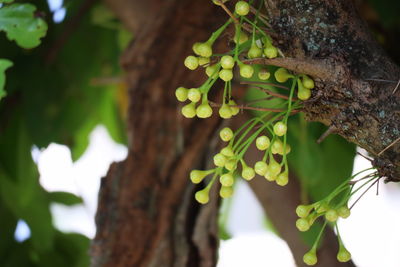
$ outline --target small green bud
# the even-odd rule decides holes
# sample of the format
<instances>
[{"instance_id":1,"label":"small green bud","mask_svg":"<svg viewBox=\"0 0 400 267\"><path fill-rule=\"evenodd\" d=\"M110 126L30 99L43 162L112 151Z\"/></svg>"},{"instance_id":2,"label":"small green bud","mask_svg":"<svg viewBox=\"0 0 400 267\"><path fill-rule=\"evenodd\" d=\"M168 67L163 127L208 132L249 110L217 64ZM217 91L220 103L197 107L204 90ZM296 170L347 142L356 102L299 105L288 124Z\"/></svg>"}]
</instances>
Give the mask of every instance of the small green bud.
<instances>
[{"instance_id":1,"label":"small green bud","mask_svg":"<svg viewBox=\"0 0 400 267\"><path fill-rule=\"evenodd\" d=\"M231 172L235 170L236 170L237 166L237 161L233 159L229 159L231 160L228 160L224 167L229 171L231 171Z\"/></svg>"},{"instance_id":2,"label":"small green bud","mask_svg":"<svg viewBox=\"0 0 400 267\"><path fill-rule=\"evenodd\" d=\"M266 136L259 136L256 140L256 145L257 149L261 150L262 151L267 150L270 145L270 139Z\"/></svg>"},{"instance_id":3,"label":"small green bud","mask_svg":"<svg viewBox=\"0 0 400 267\"><path fill-rule=\"evenodd\" d=\"M287 185L289 180L288 177L288 172L287 171L280 173L277 177L276 179L276 183L281 186L283 186Z\"/></svg>"},{"instance_id":4,"label":"small green bud","mask_svg":"<svg viewBox=\"0 0 400 267\"><path fill-rule=\"evenodd\" d=\"M222 140L226 142L230 141L233 137L233 132L230 128L226 127L222 129L219 134L221 139Z\"/></svg>"},{"instance_id":5,"label":"small green bud","mask_svg":"<svg viewBox=\"0 0 400 267\"><path fill-rule=\"evenodd\" d=\"M232 148L233 147L227 146L221 149L221 153L227 157L231 157L234 156L234 152Z\"/></svg>"},{"instance_id":6,"label":"small green bud","mask_svg":"<svg viewBox=\"0 0 400 267\"><path fill-rule=\"evenodd\" d=\"M254 70L252 66L251 65L243 64L241 65L240 66L240 75L244 78L251 78L253 76L254 72Z\"/></svg>"},{"instance_id":7,"label":"small green bud","mask_svg":"<svg viewBox=\"0 0 400 267\"><path fill-rule=\"evenodd\" d=\"M250 7L248 3L244 1L238 1L235 6L235 12L240 16L245 16L249 13L250 9Z\"/></svg>"},{"instance_id":8,"label":"small green bud","mask_svg":"<svg viewBox=\"0 0 400 267\"><path fill-rule=\"evenodd\" d=\"M264 176L266 173L268 169L268 166L266 162L263 161L259 161L255 163L254 169L257 174L261 176Z\"/></svg>"},{"instance_id":9,"label":"small green bud","mask_svg":"<svg viewBox=\"0 0 400 267\"><path fill-rule=\"evenodd\" d=\"M228 105L229 105L231 109L232 115L233 116L237 115L240 111L240 108L238 107L234 107L232 106L237 106L237 103L233 100L229 100Z\"/></svg>"},{"instance_id":10,"label":"small green bud","mask_svg":"<svg viewBox=\"0 0 400 267\"><path fill-rule=\"evenodd\" d=\"M277 48L271 45L272 46L269 46L265 47L263 51L264 55L268 58L276 58L278 56L278 52Z\"/></svg>"},{"instance_id":11,"label":"small green bud","mask_svg":"<svg viewBox=\"0 0 400 267\"><path fill-rule=\"evenodd\" d=\"M338 218L338 215L337 211L333 209L329 209L326 213L325 215L325 219L331 222L335 222Z\"/></svg>"},{"instance_id":12,"label":"small green bud","mask_svg":"<svg viewBox=\"0 0 400 267\"><path fill-rule=\"evenodd\" d=\"M298 207L297 205L296 212L297 216L299 216L301 218L306 218L310 212L313 208L313 206L311 205L299 205Z\"/></svg>"},{"instance_id":13,"label":"small green bud","mask_svg":"<svg viewBox=\"0 0 400 267\"><path fill-rule=\"evenodd\" d=\"M276 80L277 81L281 83L282 83L286 82L289 78L293 78L294 76L288 73L288 71L284 68L279 68L275 71L274 75Z\"/></svg>"},{"instance_id":14,"label":"small green bud","mask_svg":"<svg viewBox=\"0 0 400 267\"><path fill-rule=\"evenodd\" d=\"M255 172L253 168L246 166L244 166L242 170L242 176L244 179L249 181L250 180L254 178L255 176Z\"/></svg>"},{"instance_id":15,"label":"small green bud","mask_svg":"<svg viewBox=\"0 0 400 267\"><path fill-rule=\"evenodd\" d=\"M228 187L233 185L234 181L234 178L232 173L227 173L220 176L220 183L224 186Z\"/></svg>"},{"instance_id":16,"label":"small green bud","mask_svg":"<svg viewBox=\"0 0 400 267\"><path fill-rule=\"evenodd\" d=\"M277 136L282 136L286 134L287 130L287 126L284 122L280 121L276 123L275 124L273 128L274 132Z\"/></svg>"},{"instance_id":17,"label":"small green bud","mask_svg":"<svg viewBox=\"0 0 400 267\"><path fill-rule=\"evenodd\" d=\"M304 218L300 218L296 220L296 226L299 231L304 232L309 230L310 228L309 221Z\"/></svg>"},{"instance_id":18,"label":"small green bud","mask_svg":"<svg viewBox=\"0 0 400 267\"><path fill-rule=\"evenodd\" d=\"M217 64L215 64L207 67L206 66L206 71L205 69L206 74L208 77L217 78L219 74L218 75L220 68Z\"/></svg>"},{"instance_id":19,"label":"small green bud","mask_svg":"<svg viewBox=\"0 0 400 267\"><path fill-rule=\"evenodd\" d=\"M201 97L201 94L199 89L195 88L192 88L188 90L188 99L193 102L195 103L199 101L200 101Z\"/></svg>"},{"instance_id":20,"label":"small green bud","mask_svg":"<svg viewBox=\"0 0 400 267\"><path fill-rule=\"evenodd\" d=\"M192 170L190 173L190 178L192 182L192 183L197 184L201 182L206 176L214 172L214 170Z\"/></svg>"},{"instance_id":21,"label":"small green bud","mask_svg":"<svg viewBox=\"0 0 400 267\"><path fill-rule=\"evenodd\" d=\"M187 100L188 98L188 89L187 89L183 87L180 87L176 89L175 94L176 97L178 101L183 102Z\"/></svg>"},{"instance_id":22,"label":"small green bud","mask_svg":"<svg viewBox=\"0 0 400 267\"><path fill-rule=\"evenodd\" d=\"M219 109L219 114L221 118L228 119L232 117L232 113L231 108L229 105L225 104L223 104Z\"/></svg>"},{"instance_id":23,"label":"small green bud","mask_svg":"<svg viewBox=\"0 0 400 267\"><path fill-rule=\"evenodd\" d=\"M222 199L223 198L228 198L232 196L233 194L233 188L230 186L221 186L220 192L219 193Z\"/></svg>"},{"instance_id":24,"label":"small green bud","mask_svg":"<svg viewBox=\"0 0 400 267\"><path fill-rule=\"evenodd\" d=\"M221 71L220 69L219 76L223 81L227 82L233 79L233 73L231 69L222 69Z\"/></svg>"},{"instance_id":25,"label":"small green bud","mask_svg":"<svg viewBox=\"0 0 400 267\"><path fill-rule=\"evenodd\" d=\"M228 55L223 55L225 56L222 56L220 60L221 66L224 69L232 69L234 66L235 62L232 56Z\"/></svg>"},{"instance_id":26,"label":"small green bud","mask_svg":"<svg viewBox=\"0 0 400 267\"><path fill-rule=\"evenodd\" d=\"M351 213L349 208L347 206L344 206L340 207L337 211L339 216L343 218L344 218L344 219L349 217Z\"/></svg>"},{"instance_id":27,"label":"small green bud","mask_svg":"<svg viewBox=\"0 0 400 267\"><path fill-rule=\"evenodd\" d=\"M258 78L261 80L268 80L270 77L270 72L266 69L261 69L258 74Z\"/></svg>"},{"instance_id":28,"label":"small green bud","mask_svg":"<svg viewBox=\"0 0 400 267\"><path fill-rule=\"evenodd\" d=\"M261 57L263 52L262 53L262 49L257 46L255 42L253 42L250 49L249 50L247 55L249 59L257 58Z\"/></svg>"},{"instance_id":29,"label":"small green bud","mask_svg":"<svg viewBox=\"0 0 400 267\"><path fill-rule=\"evenodd\" d=\"M189 118L194 118L196 116L196 112L195 103L193 102L190 103L182 107L181 112L182 113L184 117Z\"/></svg>"},{"instance_id":30,"label":"small green bud","mask_svg":"<svg viewBox=\"0 0 400 267\"><path fill-rule=\"evenodd\" d=\"M200 118L206 118L211 117L213 111L212 110L211 106L207 103L203 103L197 107L196 110L196 115Z\"/></svg>"},{"instance_id":31,"label":"small green bud","mask_svg":"<svg viewBox=\"0 0 400 267\"><path fill-rule=\"evenodd\" d=\"M209 193L208 188L206 188L200 191L196 192L195 197L195 198L199 203L204 204L205 204L209 202Z\"/></svg>"},{"instance_id":32,"label":"small green bud","mask_svg":"<svg viewBox=\"0 0 400 267\"><path fill-rule=\"evenodd\" d=\"M340 245L338 254L337 255L337 260L340 262L347 262L351 259L351 255L349 251L342 245Z\"/></svg>"},{"instance_id":33,"label":"small green bud","mask_svg":"<svg viewBox=\"0 0 400 267\"><path fill-rule=\"evenodd\" d=\"M184 61L184 65L189 69L191 70L195 70L199 65L198 59L194 56L190 56L186 57Z\"/></svg>"},{"instance_id":34,"label":"small green bud","mask_svg":"<svg viewBox=\"0 0 400 267\"><path fill-rule=\"evenodd\" d=\"M219 153L217 154L213 157L214 164L219 167L224 167L224 166L227 161L227 159L223 154Z\"/></svg>"},{"instance_id":35,"label":"small green bud","mask_svg":"<svg viewBox=\"0 0 400 267\"><path fill-rule=\"evenodd\" d=\"M316 264L317 262L317 258L315 249L312 249L304 255L303 258L304 263L306 263L306 264L311 266Z\"/></svg>"}]
</instances>

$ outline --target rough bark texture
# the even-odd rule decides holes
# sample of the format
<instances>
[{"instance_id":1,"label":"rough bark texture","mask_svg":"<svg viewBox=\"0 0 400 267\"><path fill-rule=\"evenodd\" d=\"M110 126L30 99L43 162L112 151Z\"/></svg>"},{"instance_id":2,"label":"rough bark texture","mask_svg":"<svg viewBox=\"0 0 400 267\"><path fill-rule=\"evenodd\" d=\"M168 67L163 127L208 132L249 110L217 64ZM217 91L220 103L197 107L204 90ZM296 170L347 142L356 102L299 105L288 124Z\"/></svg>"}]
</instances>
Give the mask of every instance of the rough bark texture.
<instances>
[{"instance_id":1,"label":"rough bark texture","mask_svg":"<svg viewBox=\"0 0 400 267\"><path fill-rule=\"evenodd\" d=\"M272 27L276 34L275 42L289 59L278 60L278 64L295 71L312 75L316 80L316 87L310 100L306 102L304 110L309 120L319 121L331 127L331 130L367 150L375 159L374 163L382 176L387 177L387 181L400 181L400 143L398 139L400 135L400 90L394 92L395 86L391 83L371 81L370 79L399 80L400 76L400 70L379 46L370 33L366 25L357 14L353 1L345 0L329 0L325 1L311 0L265 0L270 14ZM379 153L390 145L392 146L384 152Z\"/></svg>"},{"instance_id":2,"label":"rough bark texture","mask_svg":"<svg viewBox=\"0 0 400 267\"><path fill-rule=\"evenodd\" d=\"M216 117L204 121L182 120L172 91L179 85L195 88L204 77L198 72L188 72L182 66L183 59L189 52L193 42L205 39L213 28L226 18L225 14L207 1L159 0L105 0L129 29L135 33L135 41L122 58L121 62L127 74L127 81L130 88L130 106L128 123L130 140L128 157L124 162L113 165L102 185L97 221L98 231L92 247L93 266L214 266L216 262L217 236L216 221L218 202L215 198L207 206L200 206L193 201L194 186L188 182L188 173L200 160L219 123ZM368 150L375 158L375 163L383 176L391 180L399 180L400 167L399 143L395 144L378 156L379 152L397 140L400 134L399 90L393 94L393 84L373 82L367 79L382 79L397 80L400 76L400 71L378 46L357 14L350 0L267 0L276 45L286 54L286 59L276 59L264 62L270 63L313 76L317 80L312 99L306 102L304 109L309 119L323 122L340 135ZM277 220L286 219L282 214L275 211L270 199L283 199L277 190L277 196L258 194L262 202L269 204L264 208ZM301 244L293 236L298 234L287 228L280 229L293 251ZM337 266L330 261L325 266ZM296 252L295 256L298 262L300 254ZM319 260L324 261L321 254Z\"/></svg>"},{"instance_id":3,"label":"rough bark texture","mask_svg":"<svg viewBox=\"0 0 400 267\"><path fill-rule=\"evenodd\" d=\"M147 13L146 20L139 23L140 28L135 34L135 41L122 58L122 64L127 74L127 80L130 90L130 105L128 126L130 140L128 157L124 162L113 164L101 187L99 207L96 220L98 231L92 246L92 266L216 266L218 239L216 223L219 202L215 198L209 205L201 206L193 199L195 188L189 181L189 172L200 160L220 121L217 117L200 121L183 119L174 97L174 89L180 85L195 86L205 77L201 72L189 72L182 67L182 63L195 41L207 38L210 28L225 19L221 11L200 1L147 1L147 5L151 12ZM143 1L133 1L125 7L133 8L133 2L139 2L139 9Z\"/></svg>"}]
</instances>

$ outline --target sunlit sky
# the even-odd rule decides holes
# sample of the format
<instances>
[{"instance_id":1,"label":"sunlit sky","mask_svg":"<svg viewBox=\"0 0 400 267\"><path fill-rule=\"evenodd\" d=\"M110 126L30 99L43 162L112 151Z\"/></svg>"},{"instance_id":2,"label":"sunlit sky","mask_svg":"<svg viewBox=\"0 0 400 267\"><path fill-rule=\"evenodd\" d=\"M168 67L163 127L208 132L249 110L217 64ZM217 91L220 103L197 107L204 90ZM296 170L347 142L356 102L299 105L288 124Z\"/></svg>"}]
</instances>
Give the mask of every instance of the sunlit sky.
<instances>
[{"instance_id":1,"label":"sunlit sky","mask_svg":"<svg viewBox=\"0 0 400 267\"><path fill-rule=\"evenodd\" d=\"M51 209L56 227L63 231L81 233L91 238L95 236L95 226L94 219L97 203L97 196L101 177L105 176L110 162L123 160L126 156L127 148L113 142L104 127L98 126L91 135L89 148L78 161L73 164L69 149L62 145L52 144L44 150L33 149L32 156L37 161L40 173L40 182L47 191L65 191L74 193L84 198L84 204L71 207L64 206L60 204L52 204ZM400 248L400 189L398 185L393 183L388 184L380 183L378 197L375 189L369 191L354 208L350 217L344 220L340 220L339 225L342 237L346 246L351 252L356 265L362 267L400 267L400 258L398 252ZM218 267L268 266L287 267L295 266L291 253L286 243L265 227L262 208L246 183L242 182L236 187L228 218L228 230L232 235L232 239L221 242L219 263ZM21 220L16 231L16 238L21 241L29 237L29 227ZM367 168L370 162L357 155L354 172Z\"/></svg>"}]
</instances>

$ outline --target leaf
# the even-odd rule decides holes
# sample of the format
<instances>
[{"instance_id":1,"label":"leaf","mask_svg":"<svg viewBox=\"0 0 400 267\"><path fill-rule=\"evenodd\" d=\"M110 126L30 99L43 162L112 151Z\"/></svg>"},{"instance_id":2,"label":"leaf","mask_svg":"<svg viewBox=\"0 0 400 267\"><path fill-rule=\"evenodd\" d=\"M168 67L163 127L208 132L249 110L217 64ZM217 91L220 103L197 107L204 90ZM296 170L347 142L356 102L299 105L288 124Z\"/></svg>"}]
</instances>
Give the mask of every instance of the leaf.
<instances>
[{"instance_id":1,"label":"leaf","mask_svg":"<svg viewBox=\"0 0 400 267\"><path fill-rule=\"evenodd\" d=\"M49 197L50 201L60 203L69 206L80 204L83 202L82 198L75 195L71 193L65 192L51 192L50 194L49 192Z\"/></svg>"},{"instance_id":2,"label":"leaf","mask_svg":"<svg viewBox=\"0 0 400 267\"><path fill-rule=\"evenodd\" d=\"M4 89L6 78L5 74L5 70L6 70L14 64L10 61L6 59L0 59L0 101L6 94L6 93Z\"/></svg>"},{"instance_id":3,"label":"leaf","mask_svg":"<svg viewBox=\"0 0 400 267\"><path fill-rule=\"evenodd\" d=\"M47 24L43 19L35 17L34 13L36 9L35 5L29 4L12 4L0 8L0 30L5 31L8 39L11 40L15 40L18 45L24 48L34 48L40 44L40 39L46 35L47 29Z\"/></svg>"},{"instance_id":4,"label":"leaf","mask_svg":"<svg viewBox=\"0 0 400 267\"><path fill-rule=\"evenodd\" d=\"M0 0L0 3L10 3L14 1L15 0Z\"/></svg>"}]
</instances>

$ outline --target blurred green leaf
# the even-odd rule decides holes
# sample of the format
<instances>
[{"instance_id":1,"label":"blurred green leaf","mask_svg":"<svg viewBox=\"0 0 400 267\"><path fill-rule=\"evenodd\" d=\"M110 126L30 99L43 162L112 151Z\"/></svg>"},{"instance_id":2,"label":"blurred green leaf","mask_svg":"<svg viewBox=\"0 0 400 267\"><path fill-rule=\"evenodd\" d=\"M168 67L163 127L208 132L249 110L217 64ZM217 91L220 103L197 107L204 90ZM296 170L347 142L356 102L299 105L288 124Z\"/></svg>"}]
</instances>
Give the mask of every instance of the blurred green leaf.
<instances>
[{"instance_id":1,"label":"blurred green leaf","mask_svg":"<svg viewBox=\"0 0 400 267\"><path fill-rule=\"evenodd\" d=\"M46 35L47 30L47 26L46 22L42 19L35 16L36 7L31 4L12 4L0 8L0 30L5 31L8 39L11 40L15 40L18 45L24 48L32 48L38 46L40 43L40 39Z\"/></svg>"},{"instance_id":2,"label":"blurred green leaf","mask_svg":"<svg viewBox=\"0 0 400 267\"><path fill-rule=\"evenodd\" d=\"M15 0L0 0L0 3L10 3L14 1Z\"/></svg>"},{"instance_id":3,"label":"blurred green leaf","mask_svg":"<svg viewBox=\"0 0 400 267\"><path fill-rule=\"evenodd\" d=\"M6 70L12 66L13 64L12 62L6 59L0 59L0 101L6 94L6 93L4 89L6 78L5 74L5 70Z\"/></svg>"},{"instance_id":4,"label":"blurred green leaf","mask_svg":"<svg viewBox=\"0 0 400 267\"><path fill-rule=\"evenodd\" d=\"M71 193L65 192L50 192L49 194L49 198L51 202L55 202L69 206L80 204L83 202L82 198L75 195Z\"/></svg>"}]
</instances>

